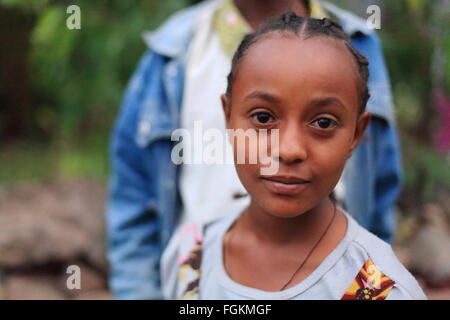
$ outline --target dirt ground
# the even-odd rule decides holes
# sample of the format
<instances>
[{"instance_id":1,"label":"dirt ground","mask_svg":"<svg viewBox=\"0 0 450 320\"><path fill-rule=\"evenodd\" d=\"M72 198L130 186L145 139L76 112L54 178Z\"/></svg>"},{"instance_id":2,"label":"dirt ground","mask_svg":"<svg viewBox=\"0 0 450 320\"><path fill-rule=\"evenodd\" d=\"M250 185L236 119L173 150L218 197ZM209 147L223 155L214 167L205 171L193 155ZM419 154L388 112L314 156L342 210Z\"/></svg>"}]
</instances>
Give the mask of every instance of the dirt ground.
<instances>
[{"instance_id":1,"label":"dirt ground","mask_svg":"<svg viewBox=\"0 0 450 320\"><path fill-rule=\"evenodd\" d=\"M105 186L95 181L61 181L42 183L28 183L0 190L0 299L113 299L107 284L108 267L105 257L105 243L104 220ZM450 300L450 285L439 288L428 287L424 278L417 278L430 299L443 299ZM68 290L67 286L68 276L67 270L70 265L79 266L81 273L81 289Z\"/></svg>"}]
</instances>

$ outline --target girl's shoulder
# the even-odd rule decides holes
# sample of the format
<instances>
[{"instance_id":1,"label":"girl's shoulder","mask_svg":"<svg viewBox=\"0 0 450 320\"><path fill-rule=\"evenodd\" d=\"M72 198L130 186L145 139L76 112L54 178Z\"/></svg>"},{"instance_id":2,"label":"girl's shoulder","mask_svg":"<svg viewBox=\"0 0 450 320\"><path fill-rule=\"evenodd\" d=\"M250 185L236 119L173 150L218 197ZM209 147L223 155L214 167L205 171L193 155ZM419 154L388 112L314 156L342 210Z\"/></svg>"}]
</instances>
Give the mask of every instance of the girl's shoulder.
<instances>
[{"instance_id":1,"label":"girl's shoulder","mask_svg":"<svg viewBox=\"0 0 450 320\"><path fill-rule=\"evenodd\" d=\"M196 283L198 283L200 275L200 266L204 233L202 224L198 223L191 223L182 225L175 231L163 253L160 266L161 283L164 299L178 299L186 295L186 298L195 299L198 294Z\"/></svg>"},{"instance_id":2,"label":"girl's shoulder","mask_svg":"<svg viewBox=\"0 0 450 320\"><path fill-rule=\"evenodd\" d=\"M231 224L241 213L238 209L228 213L224 216L208 222L198 222L186 223L178 227L165 250L161 259L161 265L160 269L163 293L166 299L198 299L198 289L201 271L200 269L204 253L215 241L219 241L221 236Z\"/></svg>"},{"instance_id":3,"label":"girl's shoulder","mask_svg":"<svg viewBox=\"0 0 450 320\"><path fill-rule=\"evenodd\" d=\"M358 289L371 289L372 293L377 292L380 299L427 299L418 283L411 273L404 267L395 254L390 245L359 225L354 219L347 214L347 216L354 229L354 235L351 239L347 250L345 254L346 258L345 260L350 262L357 271L355 277L351 283L343 297L345 300L345 294L350 299L358 292L363 292Z\"/></svg>"}]
</instances>

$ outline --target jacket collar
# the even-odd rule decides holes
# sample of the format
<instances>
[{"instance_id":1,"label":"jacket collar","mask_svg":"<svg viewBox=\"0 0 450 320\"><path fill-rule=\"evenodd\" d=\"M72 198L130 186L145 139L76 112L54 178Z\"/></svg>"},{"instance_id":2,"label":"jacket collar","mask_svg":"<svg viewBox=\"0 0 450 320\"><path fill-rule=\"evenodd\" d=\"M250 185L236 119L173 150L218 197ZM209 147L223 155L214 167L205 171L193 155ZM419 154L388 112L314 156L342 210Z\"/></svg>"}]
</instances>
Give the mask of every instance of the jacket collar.
<instances>
[{"instance_id":1,"label":"jacket collar","mask_svg":"<svg viewBox=\"0 0 450 320\"><path fill-rule=\"evenodd\" d=\"M173 58L178 57L185 54L190 40L195 30L196 25L200 16L205 10L212 9L219 4L221 0L207 0L176 13L172 16L161 26L155 32L144 32L142 36L148 47L161 55Z\"/></svg>"},{"instance_id":2,"label":"jacket collar","mask_svg":"<svg viewBox=\"0 0 450 320\"><path fill-rule=\"evenodd\" d=\"M340 24L347 35L352 36L356 34L360 34L369 35L374 31L368 28L365 20L350 12L342 9L328 2L322 1L318 1L322 7L326 10L326 12L333 16Z\"/></svg>"},{"instance_id":3,"label":"jacket collar","mask_svg":"<svg viewBox=\"0 0 450 320\"><path fill-rule=\"evenodd\" d=\"M167 20L163 25L153 32L144 32L142 36L147 46L161 55L174 58L179 56L185 53L199 17L204 10L212 9L220 4L220 0L208 0L176 13ZM373 32L366 25L365 21L361 18L328 2L317 1L320 5L342 25L344 31L351 36L359 33L367 35Z\"/></svg>"}]
</instances>

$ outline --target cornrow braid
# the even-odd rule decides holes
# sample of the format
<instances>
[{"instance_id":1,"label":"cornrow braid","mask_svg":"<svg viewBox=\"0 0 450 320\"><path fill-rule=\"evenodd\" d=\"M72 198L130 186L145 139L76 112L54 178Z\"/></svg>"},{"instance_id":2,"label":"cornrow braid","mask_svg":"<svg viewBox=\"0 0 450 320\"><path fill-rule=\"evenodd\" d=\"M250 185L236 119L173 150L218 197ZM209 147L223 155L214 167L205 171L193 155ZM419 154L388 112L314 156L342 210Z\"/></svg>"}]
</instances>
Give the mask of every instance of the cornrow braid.
<instances>
[{"instance_id":1,"label":"cornrow braid","mask_svg":"<svg viewBox=\"0 0 450 320\"><path fill-rule=\"evenodd\" d=\"M270 34L278 32L282 35L293 34L300 37L305 40L314 37L323 36L332 38L342 40L354 58L357 65L359 74L361 79L360 90L360 113L364 112L366 107L367 102L370 96L367 84L369 76L368 60L352 46L350 39L339 24L333 20L327 18L319 19L301 17L292 12L288 12L279 17L272 19L267 22L258 30L245 36L238 47L233 57L231 65L231 70L227 78L227 87L226 94L231 98L232 90L232 84L236 74L237 68L239 64L251 46L264 37Z\"/></svg>"}]
</instances>

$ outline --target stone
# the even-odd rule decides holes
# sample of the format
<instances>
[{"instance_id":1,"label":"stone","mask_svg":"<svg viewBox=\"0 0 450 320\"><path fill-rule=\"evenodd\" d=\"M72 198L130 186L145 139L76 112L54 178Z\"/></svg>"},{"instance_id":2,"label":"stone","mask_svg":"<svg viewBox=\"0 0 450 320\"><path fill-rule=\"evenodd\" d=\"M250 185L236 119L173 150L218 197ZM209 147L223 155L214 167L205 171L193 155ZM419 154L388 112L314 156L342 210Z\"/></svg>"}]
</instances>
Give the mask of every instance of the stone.
<instances>
[{"instance_id":1,"label":"stone","mask_svg":"<svg viewBox=\"0 0 450 320\"><path fill-rule=\"evenodd\" d=\"M450 234L445 212L438 206L429 204L424 207L423 220L419 225L420 226L407 245L409 251L408 258L408 268L414 272L423 276L427 284L433 287L441 287L449 284L450 276Z\"/></svg>"},{"instance_id":2,"label":"stone","mask_svg":"<svg viewBox=\"0 0 450 320\"><path fill-rule=\"evenodd\" d=\"M57 289L53 279L49 277L39 277L27 275L14 275L8 277L3 286L3 298L9 300L59 300L66 299L64 293Z\"/></svg>"}]
</instances>

